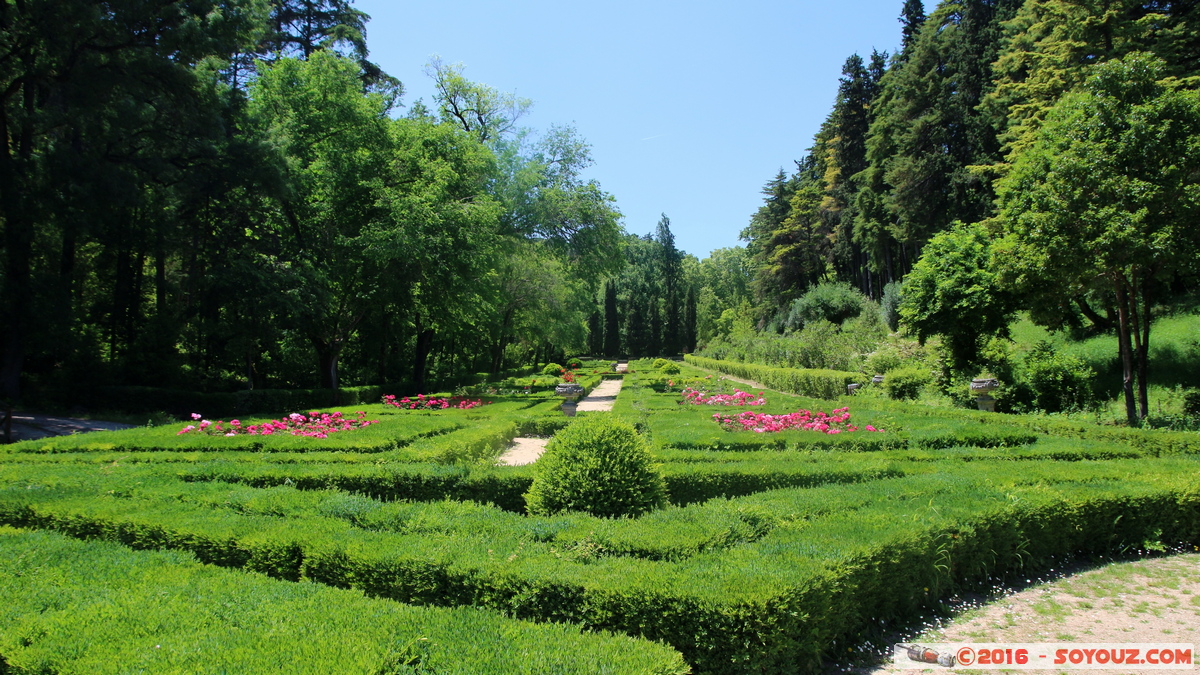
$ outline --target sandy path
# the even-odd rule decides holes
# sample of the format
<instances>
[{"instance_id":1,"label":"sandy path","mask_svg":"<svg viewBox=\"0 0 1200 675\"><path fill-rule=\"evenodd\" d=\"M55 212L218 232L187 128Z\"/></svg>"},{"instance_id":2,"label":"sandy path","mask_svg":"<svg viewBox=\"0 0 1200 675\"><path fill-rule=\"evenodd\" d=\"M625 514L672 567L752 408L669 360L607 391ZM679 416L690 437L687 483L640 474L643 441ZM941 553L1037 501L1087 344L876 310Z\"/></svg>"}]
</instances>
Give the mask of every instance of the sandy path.
<instances>
[{"instance_id":1,"label":"sandy path","mask_svg":"<svg viewBox=\"0 0 1200 675\"><path fill-rule=\"evenodd\" d=\"M514 466L530 464L536 461L545 450L549 439L524 437L514 438L508 450L500 458L498 462L502 465ZM622 379L604 380L586 397L578 402L577 412L608 412L612 410L623 383Z\"/></svg>"},{"instance_id":2,"label":"sandy path","mask_svg":"<svg viewBox=\"0 0 1200 675\"><path fill-rule=\"evenodd\" d=\"M129 429L132 425L118 423L22 413L14 413L12 420L12 441L34 440L43 438L95 431Z\"/></svg>"},{"instance_id":3,"label":"sandy path","mask_svg":"<svg viewBox=\"0 0 1200 675\"><path fill-rule=\"evenodd\" d=\"M515 466L530 464L536 461L544 451L549 439L539 438L520 437L514 438L509 448L499 459L500 465Z\"/></svg>"},{"instance_id":4,"label":"sandy path","mask_svg":"<svg viewBox=\"0 0 1200 675\"><path fill-rule=\"evenodd\" d=\"M730 375L714 370L693 365L694 364L686 364L691 368L711 373L722 379L743 384L755 389L762 390L771 389L757 382L750 380Z\"/></svg>"},{"instance_id":5,"label":"sandy path","mask_svg":"<svg viewBox=\"0 0 1200 675\"><path fill-rule=\"evenodd\" d=\"M578 402L577 412L608 412L612 410L617 396L622 388L623 382L622 378L604 380L587 396Z\"/></svg>"},{"instance_id":6,"label":"sandy path","mask_svg":"<svg viewBox=\"0 0 1200 675\"><path fill-rule=\"evenodd\" d=\"M1196 552L1106 565L1044 583L1034 583L987 602L966 601L966 611L943 623L936 620L919 632L892 636L895 642L929 643L984 642L1037 643L1057 642L1106 643L1120 644L1158 642L1190 643L1200 650L1200 553ZM830 672L851 672L861 675L922 672L893 668L889 662L883 665L831 666ZM925 672L948 673L979 673L988 671L939 668ZM1128 669L1103 671L1127 673L1158 673L1178 671ZM890 653L891 644L875 646L875 650ZM1193 659L1200 665L1200 652L1193 651ZM1057 672L1049 670L1019 672Z\"/></svg>"}]
</instances>

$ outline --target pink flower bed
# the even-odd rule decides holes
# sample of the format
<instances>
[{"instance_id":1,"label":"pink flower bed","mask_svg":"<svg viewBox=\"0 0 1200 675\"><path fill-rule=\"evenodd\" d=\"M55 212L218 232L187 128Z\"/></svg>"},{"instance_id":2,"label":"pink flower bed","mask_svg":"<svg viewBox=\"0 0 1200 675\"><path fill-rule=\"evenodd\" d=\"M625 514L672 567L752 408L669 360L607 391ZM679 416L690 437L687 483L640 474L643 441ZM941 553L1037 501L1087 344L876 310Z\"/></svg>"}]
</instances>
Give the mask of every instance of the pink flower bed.
<instances>
[{"instance_id":1,"label":"pink flower bed","mask_svg":"<svg viewBox=\"0 0 1200 675\"><path fill-rule=\"evenodd\" d=\"M217 436L258 435L273 435L277 433L318 438L325 438L331 433L356 429L379 423L378 420L365 420L365 411L358 411L355 418L345 417L342 412L326 413L312 411L307 415L293 413L285 418L257 424L244 425L237 419L226 422L218 420L214 422L202 418L201 414L193 413L191 418L199 424L188 425L176 434L196 433Z\"/></svg>"},{"instance_id":2,"label":"pink flower bed","mask_svg":"<svg viewBox=\"0 0 1200 675\"><path fill-rule=\"evenodd\" d=\"M761 394L757 395L737 390L731 395L720 394L710 395L702 391L688 388L683 390L683 403L697 405L749 406L764 405L766 401Z\"/></svg>"},{"instance_id":3,"label":"pink flower bed","mask_svg":"<svg viewBox=\"0 0 1200 675\"><path fill-rule=\"evenodd\" d=\"M792 429L809 430L827 434L835 434L860 431L860 427L848 423L851 416L848 407L833 410L831 414L801 410L789 414L773 415L751 412L744 412L733 416L717 413L712 416L724 429L732 431L777 432ZM867 425L861 429L870 432L880 432L884 430Z\"/></svg>"},{"instance_id":4,"label":"pink flower bed","mask_svg":"<svg viewBox=\"0 0 1200 675\"><path fill-rule=\"evenodd\" d=\"M452 408L461 409L470 409L483 405L482 400L457 399L446 399L431 397L427 397L419 393L416 398L405 397L398 400L395 395L386 395L381 399L384 404L403 409L418 410L436 410Z\"/></svg>"}]
</instances>

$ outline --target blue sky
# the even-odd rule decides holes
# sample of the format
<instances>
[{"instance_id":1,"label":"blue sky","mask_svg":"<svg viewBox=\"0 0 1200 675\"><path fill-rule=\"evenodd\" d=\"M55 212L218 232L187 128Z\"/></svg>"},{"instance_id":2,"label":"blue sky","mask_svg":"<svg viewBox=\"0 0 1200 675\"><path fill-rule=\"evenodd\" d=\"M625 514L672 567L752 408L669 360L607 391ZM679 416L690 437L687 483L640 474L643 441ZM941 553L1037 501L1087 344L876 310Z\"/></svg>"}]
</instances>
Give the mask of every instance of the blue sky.
<instances>
[{"instance_id":1,"label":"blue sky","mask_svg":"<svg viewBox=\"0 0 1200 675\"><path fill-rule=\"evenodd\" d=\"M617 199L627 231L638 234L652 232L662 212L669 216L678 247L703 259L712 249L737 245L739 233L760 204L763 183L804 154L833 103L842 64L852 52L867 57L873 48L893 52L900 43L900 0L688 2L626 2L584 3L523 0L502 3L471 0L409 3L390 0L357 0L353 5L371 15L367 33L371 59L405 84L405 105L421 98L432 106L432 82L422 71L434 53L449 63L463 62L465 77L534 100L534 108L521 124L541 131L554 124L572 124L591 144L595 164L586 173Z\"/></svg>"}]
</instances>

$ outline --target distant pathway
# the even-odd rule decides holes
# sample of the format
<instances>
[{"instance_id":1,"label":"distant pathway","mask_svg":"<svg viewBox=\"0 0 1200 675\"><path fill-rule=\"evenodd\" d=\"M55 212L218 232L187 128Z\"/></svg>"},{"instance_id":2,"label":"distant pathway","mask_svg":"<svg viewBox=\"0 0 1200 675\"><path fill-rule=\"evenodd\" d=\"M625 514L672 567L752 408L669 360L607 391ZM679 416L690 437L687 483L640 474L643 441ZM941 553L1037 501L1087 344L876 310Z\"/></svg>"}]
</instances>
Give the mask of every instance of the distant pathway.
<instances>
[{"instance_id":1,"label":"distant pathway","mask_svg":"<svg viewBox=\"0 0 1200 675\"><path fill-rule=\"evenodd\" d=\"M620 391L623 383L623 379L605 379L586 397L578 402L577 412L609 412L613 409L616 398ZM549 439L539 438L514 438L511 447L498 459L501 465L515 466L530 464L536 461L544 451Z\"/></svg>"},{"instance_id":2,"label":"distant pathway","mask_svg":"<svg viewBox=\"0 0 1200 675\"><path fill-rule=\"evenodd\" d=\"M12 441L33 440L56 436L95 431L128 429L133 427L127 424L24 413L14 412L12 420ZM0 442L4 441L0 432Z\"/></svg>"},{"instance_id":3,"label":"distant pathway","mask_svg":"<svg viewBox=\"0 0 1200 675\"><path fill-rule=\"evenodd\" d=\"M605 379L586 397L578 403L577 412L608 412L612 410L617 396L623 386L623 378Z\"/></svg>"},{"instance_id":4,"label":"distant pathway","mask_svg":"<svg viewBox=\"0 0 1200 675\"><path fill-rule=\"evenodd\" d=\"M711 373L724 379L746 385L759 390L766 390L770 388L757 382L730 375L711 369L701 367L688 363L689 367Z\"/></svg>"}]
</instances>

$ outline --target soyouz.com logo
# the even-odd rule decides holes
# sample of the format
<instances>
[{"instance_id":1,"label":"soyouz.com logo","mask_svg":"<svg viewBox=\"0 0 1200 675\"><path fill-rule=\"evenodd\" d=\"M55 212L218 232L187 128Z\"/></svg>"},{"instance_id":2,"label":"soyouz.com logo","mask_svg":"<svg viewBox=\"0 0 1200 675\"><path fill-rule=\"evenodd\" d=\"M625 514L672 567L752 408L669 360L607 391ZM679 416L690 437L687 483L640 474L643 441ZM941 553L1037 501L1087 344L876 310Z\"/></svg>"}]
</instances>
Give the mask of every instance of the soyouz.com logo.
<instances>
[{"instance_id":1,"label":"soyouz.com logo","mask_svg":"<svg viewBox=\"0 0 1200 675\"><path fill-rule=\"evenodd\" d=\"M1133 666L1140 670L1192 670L1195 666L1194 645L1182 643L978 643L933 643L925 645L895 644L893 666L904 669L920 669L940 667L959 669L1042 669L1073 670L1096 669L1128 669Z\"/></svg>"}]
</instances>

